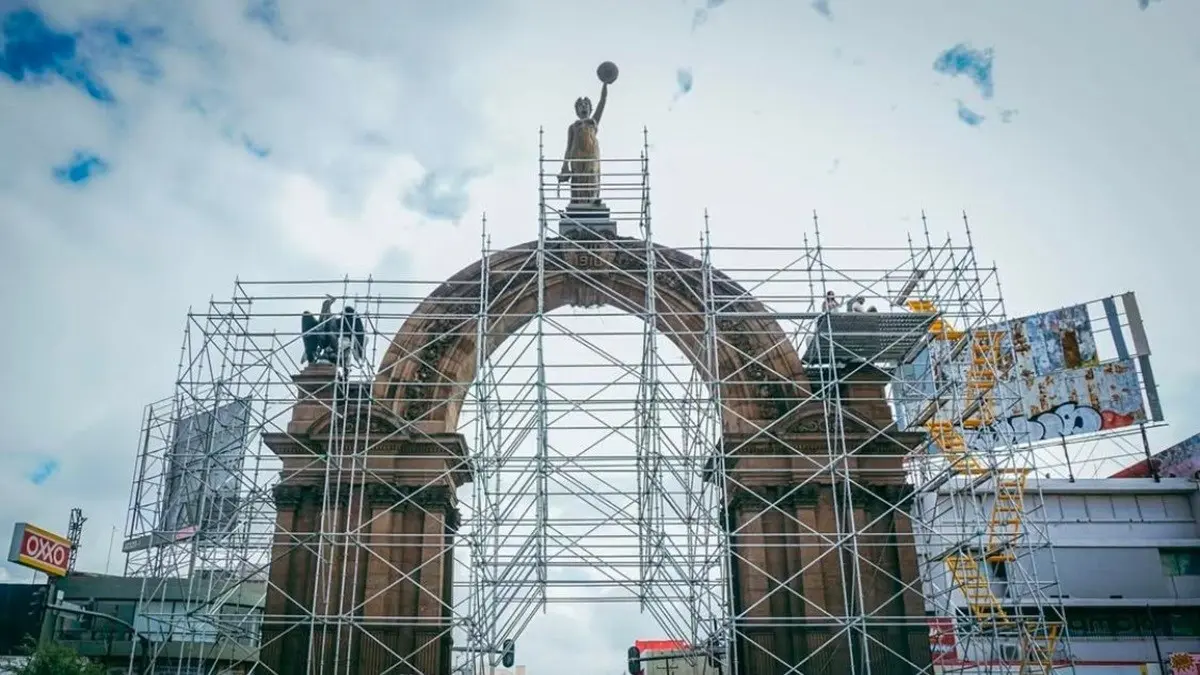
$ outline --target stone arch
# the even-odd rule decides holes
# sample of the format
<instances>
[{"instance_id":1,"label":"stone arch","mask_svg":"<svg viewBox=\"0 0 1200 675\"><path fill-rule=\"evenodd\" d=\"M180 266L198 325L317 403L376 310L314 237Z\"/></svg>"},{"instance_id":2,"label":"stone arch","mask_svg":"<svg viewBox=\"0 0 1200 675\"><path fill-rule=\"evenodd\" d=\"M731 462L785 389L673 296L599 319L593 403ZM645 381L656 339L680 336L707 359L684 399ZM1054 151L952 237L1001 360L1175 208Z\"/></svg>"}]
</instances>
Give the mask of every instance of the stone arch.
<instances>
[{"instance_id":1,"label":"stone arch","mask_svg":"<svg viewBox=\"0 0 1200 675\"><path fill-rule=\"evenodd\" d=\"M404 324L387 349L374 383L374 397L387 402L395 413L428 433L455 433L465 389L475 377L477 319L482 301L489 309L490 332L485 350L489 353L531 321L537 306L538 244L535 240L500 251L461 270L429 295ZM712 292L707 294L701 260L676 249L654 244L657 326L703 375L709 372L708 347L704 344L706 299L728 316L717 320L717 378L705 378L720 381L725 433L752 433L756 428L790 413L810 392L799 355L778 322L762 304L728 276L714 269L711 276ZM647 244L642 239L622 238L588 241L553 239L545 242L545 311L571 306L611 306L636 315L646 310ZM487 298L483 298L485 267Z\"/></svg>"}]
</instances>

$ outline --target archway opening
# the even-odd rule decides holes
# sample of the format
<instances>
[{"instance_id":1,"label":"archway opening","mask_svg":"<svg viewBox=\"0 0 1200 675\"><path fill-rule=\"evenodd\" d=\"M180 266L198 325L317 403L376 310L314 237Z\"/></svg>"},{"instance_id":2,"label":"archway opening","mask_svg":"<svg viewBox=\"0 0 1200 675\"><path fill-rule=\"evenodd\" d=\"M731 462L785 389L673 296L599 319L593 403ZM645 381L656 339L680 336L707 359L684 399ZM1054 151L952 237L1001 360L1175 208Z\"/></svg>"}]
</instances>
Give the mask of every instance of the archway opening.
<instances>
[{"instance_id":1,"label":"archway opening","mask_svg":"<svg viewBox=\"0 0 1200 675\"><path fill-rule=\"evenodd\" d=\"M695 643L707 638L730 610L721 528L722 502L719 486L704 480L705 463L718 451L722 433L720 407L703 375L677 345L654 328L653 322L613 307L586 309L565 307L537 316L494 348L480 366L458 417L458 430L470 443L475 480L459 489L459 504L464 514L461 544L455 551L457 569L465 572L455 586L454 603L480 633L479 644L519 636L516 662L530 673L556 671L569 662L573 672L605 674L620 667L624 652L636 639L669 638ZM464 629L455 644L470 644L473 638Z\"/></svg>"}]
</instances>

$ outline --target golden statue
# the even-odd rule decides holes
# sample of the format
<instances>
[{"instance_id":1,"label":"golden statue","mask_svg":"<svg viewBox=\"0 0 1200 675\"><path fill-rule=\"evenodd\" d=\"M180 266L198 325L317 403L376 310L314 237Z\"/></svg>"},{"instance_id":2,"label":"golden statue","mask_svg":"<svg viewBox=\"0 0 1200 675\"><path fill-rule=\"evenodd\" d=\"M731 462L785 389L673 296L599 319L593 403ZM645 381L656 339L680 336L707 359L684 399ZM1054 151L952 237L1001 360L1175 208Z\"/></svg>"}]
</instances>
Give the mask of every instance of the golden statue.
<instances>
[{"instance_id":1,"label":"golden statue","mask_svg":"<svg viewBox=\"0 0 1200 675\"><path fill-rule=\"evenodd\" d=\"M565 157L557 179L560 183L571 180L571 204L600 205L599 193L600 181L600 156L598 138L598 126L605 108L609 84L616 80L618 72L616 65L606 61L597 68L597 75L603 84L599 100L594 112L590 98L582 97L576 100L574 107L578 119L568 127Z\"/></svg>"}]
</instances>

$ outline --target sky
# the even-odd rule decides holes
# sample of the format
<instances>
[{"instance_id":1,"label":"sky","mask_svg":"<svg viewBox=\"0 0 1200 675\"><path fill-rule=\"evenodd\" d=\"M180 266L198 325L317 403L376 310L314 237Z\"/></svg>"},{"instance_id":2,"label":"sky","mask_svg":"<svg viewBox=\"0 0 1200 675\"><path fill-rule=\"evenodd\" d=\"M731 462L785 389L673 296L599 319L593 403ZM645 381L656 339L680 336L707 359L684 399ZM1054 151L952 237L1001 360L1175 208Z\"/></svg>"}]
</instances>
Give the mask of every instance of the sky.
<instances>
[{"instance_id":1,"label":"sky","mask_svg":"<svg viewBox=\"0 0 1200 675\"><path fill-rule=\"evenodd\" d=\"M1191 351L1200 321L1185 308L1195 294L1193 196L1200 179L1200 140L1193 120L1200 101L1200 4L1179 0L1094 0L1085 11L1069 0L1036 3L733 0L489 1L410 3L363 0L344 10L316 0L212 0L187 7L131 0L0 1L0 276L20 328L2 333L5 449L0 458L0 522L26 520L64 531L69 508L82 507L89 518L80 559L84 570L120 569L119 540L109 556L110 532L123 530L143 405L173 391L185 313L228 294L235 279L334 278L348 275L437 280L477 258L481 214L497 245L536 238L538 128L545 127L548 152L557 152L576 96L598 96L595 65L609 59L621 66L604 118L602 140L607 155L636 157L649 129L656 237L667 244L695 242L708 210L715 245L799 241L817 211L828 243L844 245L902 245L924 209L935 231L959 230L961 211L969 212L977 254L999 266L1008 313L1017 316L1131 290L1138 292L1170 428L1153 432L1162 447L1200 428L1200 362ZM541 616L521 644L530 675L573 655L588 674L615 672L627 639L612 611L584 607L564 622ZM10 565L3 574L22 580L30 575Z\"/></svg>"}]
</instances>

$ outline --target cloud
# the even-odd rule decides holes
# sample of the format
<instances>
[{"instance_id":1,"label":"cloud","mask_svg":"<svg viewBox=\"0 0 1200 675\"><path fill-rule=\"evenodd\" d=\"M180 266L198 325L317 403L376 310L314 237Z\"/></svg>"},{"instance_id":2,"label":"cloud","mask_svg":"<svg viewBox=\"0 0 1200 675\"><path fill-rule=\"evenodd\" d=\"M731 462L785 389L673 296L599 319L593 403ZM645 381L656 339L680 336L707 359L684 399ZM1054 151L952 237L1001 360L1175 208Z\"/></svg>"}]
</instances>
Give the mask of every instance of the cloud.
<instances>
[{"instance_id":1,"label":"cloud","mask_svg":"<svg viewBox=\"0 0 1200 675\"><path fill-rule=\"evenodd\" d=\"M967 43L960 43L942 52L933 63L933 69L937 72L953 77L962 76L970 80L977 88L984 99L989 99L994 95L993 66L994 51L990 48L979 50L972 48Z\"/></svg>"},{"instance_id":2,"label":"cloud","mask_svg":"<svg viewBox=\"0 0 1200 675\"><path fill-rule=\"evenodd\" d=\"M0 284L21 290L12 300L11 311L37 318L44 335L35 348L18 347L31 358L0 360L0 380L22 383L23 396L8 399L0 418L16 451L0 456L0 521L29 520L62 532L70 506L85 508L91 530L106 533L123 525L143 403L171 394L187 308L227 294L235 278L290 278L374 273L400 277L412 259L404 250L427 228L447 232L434 218L464 210L464 182L492 160L491 147L481 141L489 120L473 94L478 86L471 65L484 51L480 35L506 26L504 8L471 0L452 11L423 4L398 21L394 4L364 2L351 14L301 0L270 21L232 0L169 6L142 0L82 1L17 7L0 2L0 143L7 161L0 165ZM57 459L54 494L35 492L29 468L49 456ZM86 534L81 566L102 570L106 546L89 546ZM428 198L420 211L406 206L402 196L412 190ZM8 333L0 342L6 351L17 349ZM286 27L286 40L263 27Z\"/></svg>"},{"instance_id":3,"label":"cloud","mask_svg":"<svg viewBox=\"0 0 1200 675\"><path fill-rule=\"evenodd\" d=\"M1154 9L1180 17L1131 34L1115 20L1080 23L1048 13L1032 24L1001 4L977 10L990 42L1005 53L1005 105L1023 114L1004 134L945 134L950 101L913 85L931 80L967 85L929 72L929 61L971 28L952 12L877 9L841 26L837 37L811 17L811 4L780 5L768 21L724 10L699 45L686 25L699 3L649 3L623 0L589 16L587 47L549 51L545 39L579 30L579 14L564 5L525 0L406 3L364 0L350 8L319 1L163 3L146 0L78 0L37 5L48 32L74 38L74 56L22 62L20 82L6 41L0 87L0 214L0 275L13 316L37 316L36 340L9 330L1 339L0 380L12 384L0 415L8 450L0 456L0 522L29 521L63 532L72 505L88 514L80 566L103 570L110 528L123 530L144 402L173 394L179 361L191 355L180 336L189 308L202 313L210 297L229 298L233 279L306 279L366 275L426 290L476 258L480 237L467 218L485 208L496 248L537 237L537 126L547 125L549 154L560 152L570 101L594 85L595 64L612 57L622 64L600 139L606 156L638 159L643 125L651 129L655 237L667 244L693 246L709 209L715 245L800 245L810 210L819 210L830 248L869 241L900 248L913 195L936 195L931 227L956 229L959 206L968 208L980 258L998 260L1008 311L1019 316L1134 286L1153 341L1164 403L1178 426L1193 425L1198 373L1189 357L1195 320L1174 306L1175 290L1188 287L1188 168L1200 160L1187 132L1195 94L1176 86L1188 73L1164 24L1188 25L1190 3L1166 3ZM580 675L620 671L627 640L669 635L633 605L551 605L518 640L518 660L534 675L572 663ZM66 189L53 175L79 151L104 160L110 169L80 189ZM671 115L661 103L681 64L705 77L690 91L688 115ZM1046 63L1080 58L1095 62L1096 87L1069 86ZM835 39L866 65L852 69L804 68L833 49ZM729 268L763 266L763 255L716 250L716 264ZM49 457L60 463L46 487L30 483L30 471ZM1160 78L1129 77L1129 62L1158 63ZM965 103L995 121L1004 113L981 104L974 82ZM92 97L82 76L112 95L109 103ZM897 172L921 152L939 160ZM929 30L895 30L915 15ZM1096 184L1128 187L1097 194ZM1133 238L1127 223L1144 223Z\"/></svg>"}]
</instances>

